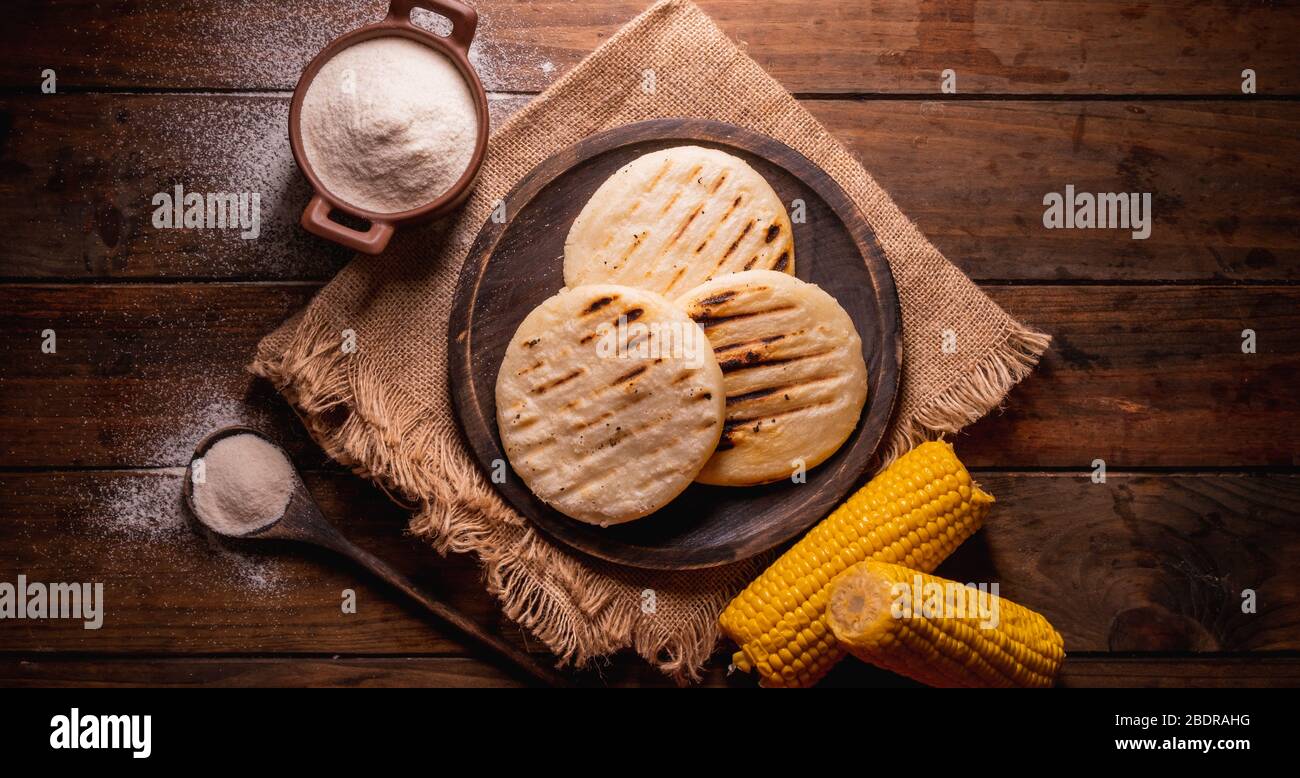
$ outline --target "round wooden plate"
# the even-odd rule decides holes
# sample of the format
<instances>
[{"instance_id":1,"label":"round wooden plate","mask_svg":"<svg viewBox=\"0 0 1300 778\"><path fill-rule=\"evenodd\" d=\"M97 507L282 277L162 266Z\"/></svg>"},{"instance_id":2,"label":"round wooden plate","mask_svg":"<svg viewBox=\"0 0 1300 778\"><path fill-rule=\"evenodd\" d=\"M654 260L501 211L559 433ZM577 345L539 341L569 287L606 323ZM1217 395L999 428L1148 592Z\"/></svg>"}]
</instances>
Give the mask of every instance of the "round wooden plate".
<instances>
[{"instance_id":1,"label":"round wooden plate","mask_svg":"<svg viewBox=\"0 0 1300 778\"><path fill-rule=\"evenodd\" d=\"M804 203L805 219L793 224L797 277L818 285L834 296L852 318L862 339L869 381L867 406L854 433L831 458L806 473L806 483L783 482L757 487L731 488L694 484L664 509L639 520L602 529L564 516L536 498L512 470L497 487L508 502L551 538L598 558L637 567L660 569L700 569L748 558L789 540L819 521L854 489L867 473L891 417L901 369L902 346L899 306L893 278L877 241L854 204L830 176L794 150L770 138L733 126L704 120L672 119L636 123L594 135L542 162L505 197L508 220L485 223L462 269L453 305L449 333L450 386L459 421L475 457L489 478L506 459L495 424L495 383L505 349L521 321L534 307L563 288L563 246L571 224L598 186L622 166L640 155L675 145L692 144L716 148L742 158L767 179L797 220L797 200Z\"/></svg>"}]
</instances>

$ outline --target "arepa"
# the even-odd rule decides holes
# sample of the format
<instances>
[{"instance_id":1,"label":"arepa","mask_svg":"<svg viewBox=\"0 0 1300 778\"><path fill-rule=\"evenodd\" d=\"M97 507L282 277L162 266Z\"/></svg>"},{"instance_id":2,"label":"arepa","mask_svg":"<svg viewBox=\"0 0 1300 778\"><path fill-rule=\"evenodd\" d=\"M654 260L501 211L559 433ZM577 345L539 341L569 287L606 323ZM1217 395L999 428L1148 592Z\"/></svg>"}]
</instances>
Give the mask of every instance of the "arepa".
<instances>
[{"instance_id":1,"label":"arepa","mask_svg":"<svg viewBox=\"0 0 1300 778\"><path fill-rule=\"evenodd\" d=\"M598 188L573 223L565 243L564 278L569 287L595 283L617 283L648 289L672 298L705 281L727 273L753 269L771 269L793 274L795 258L790 221L783 203L765 179L741 159L721 151L695 146L680 146L646 154L621 168Z\"/></svg>"},{"instance_id":2,"label":"arepa","mask_svg":"<svg viewBox=\"0 0 1300 778\"><path fill-rule=\"evenodd\" d=\"M833 297L818 287L785 274L767 270L754 270L715 278L686 293L676 301L705 330L724 378L727 414L719 447L697 478L707 484L741 486L777 481L822 463L840 447L856 427L867 395L867 373L859 336L850 317Z\"/></svg>"},{"instance_id":3,"label":"arepa","mask_svg":"<svg viewBox=\"0 0 1300 778\"><path fill-rule=\"evenodd\" d=\"M686 314L657 293L604 283L567 289L544 301L523 320L507 347L496 383L497 420L502 442L513 469L538 498L572 518L602 526L647 516L672 500L693 481L720 439L724 404L722 375L703 332Z\"/></svg>"}]
</instances>

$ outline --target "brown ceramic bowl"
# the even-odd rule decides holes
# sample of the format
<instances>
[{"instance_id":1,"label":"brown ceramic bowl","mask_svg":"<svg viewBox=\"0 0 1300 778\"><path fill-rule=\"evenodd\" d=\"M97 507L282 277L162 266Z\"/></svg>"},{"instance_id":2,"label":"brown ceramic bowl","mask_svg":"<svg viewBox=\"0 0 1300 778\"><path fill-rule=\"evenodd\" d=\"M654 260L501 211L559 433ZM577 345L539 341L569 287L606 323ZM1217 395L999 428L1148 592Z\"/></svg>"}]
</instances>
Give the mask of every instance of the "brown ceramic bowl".
<instances>
[{"instance_id":1,"label":"brown ceramic bowl","mask_svg":"<svg viewBox=\"0 0 1300 778\"><path fill-rule=\"evenodd\" d=\"M366 254L379 254L385 249L397 226L431 219L458 207L468 196L486 151L489 119L486 93L467 56L477 25L477 12L457 0L392 0L386 19L338 37L325 47L306 67L295 88L289 118L289 134L295 160L312 185L314 194L303 214L301 224L309 232ZM304 150L301 134L300 113L307 88L324 64L343 49L366 40L387 36L400 36L416 41L445 55L453 62L469 85L475 101L478 129L474 152L466 170L452 187L435 200L414 209L392 213L377 213L356 207L330 193L312 169ZM452 22L451 34L442 37L414 25L409 16L416 6L444 16ZM329 217L335 210L371 223L369 229L363 232L338 223Z\"/></svg>"}]
</instances>

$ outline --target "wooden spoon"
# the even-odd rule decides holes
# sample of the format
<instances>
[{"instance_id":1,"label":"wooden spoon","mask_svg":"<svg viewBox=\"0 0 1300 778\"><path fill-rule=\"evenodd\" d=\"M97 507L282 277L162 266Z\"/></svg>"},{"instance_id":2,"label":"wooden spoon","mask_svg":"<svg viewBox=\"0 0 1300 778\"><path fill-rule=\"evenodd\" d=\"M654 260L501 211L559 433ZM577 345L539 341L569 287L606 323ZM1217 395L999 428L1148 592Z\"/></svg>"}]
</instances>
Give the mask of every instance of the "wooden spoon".
<instances>
[{"instance_id":1,"label":"wooden spoon","mask_svg":"<svg viewBox=\"0 0 1300 778\"><path fill-rule=\"evenodd\" d=\"M236 535L224 532L208 523L193 502L193 460L186 470L183 491L184 501L189 511L202 523L217 534L241 540L291 540L310 544L331 550L349 558L413 599L443 621L491 652L508 661L535 681L551 686L570 686L565 677L538 664L526 653L495 635L489 633L469 618L438 601L417 587L405 576L377 557L347 540L323 515L295 469L293 491L283 515L269 524L244 534ZM194 460L200 459L215 442L226 437L241 434L255 435L280 448L258 430L242 426L232 426L215 430L196 445Z\"/></svg>"}]
</instances>

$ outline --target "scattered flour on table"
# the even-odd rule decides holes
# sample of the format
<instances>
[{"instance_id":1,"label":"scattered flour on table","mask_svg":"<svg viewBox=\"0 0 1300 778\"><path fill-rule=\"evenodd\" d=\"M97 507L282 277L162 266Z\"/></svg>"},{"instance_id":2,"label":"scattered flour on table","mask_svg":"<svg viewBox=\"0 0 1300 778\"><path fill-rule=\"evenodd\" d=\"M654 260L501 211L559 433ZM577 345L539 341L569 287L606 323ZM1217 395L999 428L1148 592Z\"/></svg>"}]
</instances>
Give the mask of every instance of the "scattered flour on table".
<instances>
[{"instance_id":1,"label":"scattered flour on table","mask_svg":"<svg viewBox=\"0 0 1300 778\"><path fill-rule=\"evenodd\" d=\"M92 496L88 514L94 528L102 537L113 537L151 545L159 545L186 538L192 530L183 518L180 487L183 470L169 469L163 472L126 476L111 479L100 493Z\"/></svg>"},{"instance_id":2,"label":"scattered flour on table","mask_svg":"<svg viewBox=\"0 0 1300 778\"><path fill-rule=\"evenodd\" d=\"M537 88L549 84L554 65L549 70L539 47L510 40L501 30L526 24L526 20L510 18L516 11L506 6L495 6L492 13L480 15L476 35L468 57L487 90L514 91ZM519 77L536 68L548 77L541 83L520 83Z\"/></svg>"},{"instance_id":3,"label":"scattered flour on table","mask_svg":"<svg viewBox=\"0 0 1300 778\"><path fill-rule=\"evenodd\" d=\"M388 0L360 0L352 3L335 0L297 0L277 11L267 3L243 0L232 3L190 3L178 12L175 0L143 0L129 4L129 13L136 17L165 16L167 25L177 31L177 36L142 37L134 41L137 57L151 65L141 76L158 75L159 85L207 88L216 86L255 89L291 89L304 65L336 36L383 18L389 6ZM114 35L87 36L92 62L113 62ZM204 50L198 58L191 47L176 45L176 37L202 42Z\"/></svg>"},{"instance_id":4,"label":"scattered flour on table","mask_svg":"<svg viewBox=\"0 0 1300 778\"><path fill-rule=\"evenodd\" d=\"M165 557L175 565L184 565L199 555L198 570L211 572L215 584L233 586L246 592L273 593L283 589L283 565L274 555L233 549L230 542L221 540L189 518L183 506L181 491L185 469L173 466L191 459L196 444L217 428L238 424L266 430L269 414L234 396L211 398L224 392L216 387L176 387L164 397L147 397L150 415L169 422L140 430L132 444L144 460L141 464L166 467L158 471L115 478L83 495L84 511L93 534L116 545L116 553L136 553L121 547L126 544L147 546L150 557Z\"/></svg>"},{"instance_id":5,"label":"scattered flour on table","mask_svg":"<svg viewBox=\"0 0 1300 778\"><path fill-rule=\"evenodd\" d=\"M135 15L165 14L183 37L203 41L205 50L197 68L193 50L176 44L172 38L138 40L137 58L151 66L139 73L142 78L155 77L154 85L199 88L224 87L256 90L293 89L304 66L332 40L348 32L383 19L388 10L389 0L362 0L342 4L336 0L300 0L291 5L291 12L257 12L260 3L247 2L248 12L232 12L228 4L195 4L176 14L173 0L143 0L134 7ZM507 41L502 30L533 26L534 18L524 18L512 4L495 3L489 10L480 9L479 21L470 57L487 89L510 90L509 73L535 66L541 59L535 47ZM91 36L86 39L90 62L112 62L113 36ZM414 8L412 22L444 35L450 28L444 16ZM113 76L94 64L90 68L102 76Z\"/></svg>"},{"instance_id":6,"label":"scattered flour on table","mask_svg":"<svg viewBox=\"0 0 1300 778\"><path fill-rule=\"evenodd\" d=\"M275 594L286 589L284 562L274 555L234 550L228 542L214 536L189 519L184 511L181 494L184 469L171 468L166 470L115 477L106 484L89 487L80 495L87 534L101 542L96 547L97 555L137 555L146 560L165 562L168 567L191 570L201 575L210 575L212 584L260 594Z\"/></svg>"},{"instance_id":7,"label":"scattered flour on table","mask_svg":"<svg viewBox=\"0 0 1300 778\"><path fill-rule=\"evenodd\" d=\"M267 409L252 405L235 395L234 389L244 383L245 377L237 374L237 381L228 387L215 385L201 387L177 386L162 397L154 396L146 398L148 408L132 409L132 417L158 419L157 424L141 428L134 436L130 446L141 454L142 464L152 466L175 466L189 461L197 444L209 433L219 428L236 425L264 428L270 424L271 416Z\"/></svg>"},{"instance_id":8,"label":"scattered flour on table","mask_svg":"<svg viewBox=\"0 0 1300 778\"><path fill-rule=\"evenodd\" d=\"M310 186L295 163L287 132L289 105L283 95L240 95L216 99L206 96L178 96L165 108L156 109L158 117L140 117L141 124L152 121L164 125L157 130L159 143L168 148L186 149L184 169L172 171L164 189L170 193L177 183L187 192L257 193L259 208L259 237L245 241L238 230L204 230L206 247L215 240L221 250L207 250L200 256L188 257L181 249L181 258L194 263L196 275L267 277L328 277L352 255L345 249L304 234L298 221L311 196ZM181 111L185 121L170 121L173 111Z\"/></svg>"}]
</instances>

